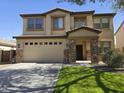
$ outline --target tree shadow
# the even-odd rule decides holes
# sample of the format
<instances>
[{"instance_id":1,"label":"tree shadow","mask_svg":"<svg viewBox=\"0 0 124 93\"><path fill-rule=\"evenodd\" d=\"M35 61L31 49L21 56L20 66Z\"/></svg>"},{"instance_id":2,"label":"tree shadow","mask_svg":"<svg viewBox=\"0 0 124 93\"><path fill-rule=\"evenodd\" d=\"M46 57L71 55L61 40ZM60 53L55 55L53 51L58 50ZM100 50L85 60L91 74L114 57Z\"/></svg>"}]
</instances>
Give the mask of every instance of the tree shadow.
<instances>
[{"instance_id":1,"label":"tree shadow","mask_svg":"<svg viewBox=\"0 0 124 93\"><path fill-rule=\"evenodd\" d=\"M88 78L92 77L96 78L94 79L97 85L97 87L101 88L104 93L124 93L124 91L119 91L118 89L114 89L107 86L106 85L103 81L103 78L106 81L111 83L111 84L119 86L119 83L114 81L115 82L110 81L110 78L108 78L104 77L104 71L102 71L86 68L77 71L75 70L69 71L64 71L61 73L60 74L59 79L64 79L71 78L71 76L75 76L75 77L73 80L71 80L67 81L62 84L58 85L55 86L55 81L53 80L57 77L58 73L58 68L50 67L43 68L39 67L35 67L37 68L27 69L9 70L0 70L0 93L15 93L19 92L24 93L30 92L45 93L50 93L55 89L54 93L70 93L71 87L72 86L76 84L86 83L85 82L81 80L88 80ZM42 85L36 86L29 86L34 82L33 78L35 75L36 79L38 79L40 80L36 83L41 83L41 84ZM50 79L50 81L49 83L45 82L46 79ZM80 74L80 77L76 77L78 75L79 76ZM42 83L44 81L45 83ZM84 88L86 87L84 86L83 86ZM91 87L90 85L89 87Z\"/></svg>"},{"instance_id":2,"label":"tree shadow","mask_svg":"<svg viewBox=\"0 0 124 93\"><path fill-rule=\"evenodd\" d=\"M8 69L0 70L0 93L15 93L19 92L24 93L31 92L35 92L40 93L38 92L46 93L46 90L49 93L49 91L53 91L48 89L54 89L51 86L55 85L55 83L54 79L56 79L58 74L58 70L59 70L56 66L55 68L53 67L47 66L49 67L38 67L27 69Z\"/></svg>"},{"instance_id":3,"label":"tree shadow","mask_svg":"<svg viewBox=\"0 0 124 93\"><path fill-rule=\"evenodd\" d=\"M100 79L102 78L106 81L110 83L113 85L117 85L119 85L117 83L119 82L113 82L114 83L112 84L113 83L110 81L109 81L102 76L104 73L105 72L98 74L95 75L95 80L97 84L104 92L105 93L124 93L124 89L123 91L119 91L118 89L113 89L109 87L107 87L103 81L103 80ZM111 79L112 79L112 78L111 77Z\"/></svg>"},{"instance_id":4,"label":"tree shadow","mask_svg":"<svg viewBox=\"0 0 124 93\"><path fill-rule=\"evenodd\" d=\"M70 87L76 84L80 81L87 79L91 77L94 77L95 79L95 81L97 85L97 87L101 88L101 90L105 93L124 93L124 90L120 91L121 90L111 88L107 86L103 83L106 83L102 81L104 80L100 79L103 78L105 80L104 78L103 75L105 72L106 71L102 71L94 70L92 74L90 71L89 71L85 69L83 70L85 71L82 70L77 73L78 72L73 73L75 72L70 73L72 72L65 74L66 76L62 78L70 77L68 76L66 75L70 75L71 76L72 73L73 75L80 74L84 74L82 73L86 71L85 75L75 79L69 82L65 82L64 84L58 85L54 87L55 89L54 93L72 93L70 92L69 91ZM119 85L118 82L111 82L106 80L108 82L112 84L113 83L113 85L119 86L117 85ZM91 87L90 85L89 88ZM83 81L82 83L84 83Z\"/></svg>"}]
</instances>

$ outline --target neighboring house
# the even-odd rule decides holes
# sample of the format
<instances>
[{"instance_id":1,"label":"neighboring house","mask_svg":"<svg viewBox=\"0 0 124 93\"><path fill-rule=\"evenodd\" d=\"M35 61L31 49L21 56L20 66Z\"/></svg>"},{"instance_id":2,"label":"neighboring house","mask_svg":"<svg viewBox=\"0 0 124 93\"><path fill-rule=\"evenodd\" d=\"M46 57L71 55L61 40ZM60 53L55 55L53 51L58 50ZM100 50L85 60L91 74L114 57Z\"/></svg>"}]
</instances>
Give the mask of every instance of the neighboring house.
<instances>
[{"instance_id":1,"label":"neighboring house","mask_svg":"<svg viewBox=\"0 0 124 93\"><path fill-rule=\"evenodd\" d=\"M17 62L68 62L76 62L76 60L90 60L93 62L98 62L100 54L103 54L106 50L110 48L114 48L114 41L113 22L113 18L115 15L115 13L94 14L95 11L88 11L74 12L58 8L56 8L45 13L39 14L23 14L19 15L23 18L23 35L19 36L14 36L15 39L16 37L17 43L17 54L16 58Z\"/></svg>"},{"instance_id":2,"label":"neighboring house","mask_svg":"<svg viewBox=\"0 0 124 93\"><path fill-rule=\"evenodd\" d=\"M15 53L14 53L16 49L15 50L16 46L16 42L11 40L10 42L10 40L6 40L0 39L0 63L3 62L10 62L13 57L14 57Z\"/></svg>"},{"instance_id":3,"label":"neighboring house","mask_svg":"<svg viewBox=\"0 0 124 93\"><path fill-rule=\"evenodd\" d=\"M124 53L124 20L118 29L115 34L115 45L117 50Z\"/></svg>"}]
</instances>

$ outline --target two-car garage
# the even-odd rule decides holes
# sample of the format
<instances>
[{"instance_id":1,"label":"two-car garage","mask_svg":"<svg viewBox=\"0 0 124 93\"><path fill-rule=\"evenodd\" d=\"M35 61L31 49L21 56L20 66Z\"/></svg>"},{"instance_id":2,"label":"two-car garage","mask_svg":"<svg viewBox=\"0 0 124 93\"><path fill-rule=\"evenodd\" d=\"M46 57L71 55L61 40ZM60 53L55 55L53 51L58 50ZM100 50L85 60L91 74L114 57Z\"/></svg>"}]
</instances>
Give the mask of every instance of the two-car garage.
<instances>
[{"instance_id":1,"label":"two-car garage","mask_svg":"<svg viewBox=\"0 0 124 93\"><path fill-rule=\"evenodd\" d=\"M63 62L64 58L64 54L65 44L66 46L65 42L65 39L31 39L33 40L29 39L27 39L23 41L23 61L26 62Z\"/></svg>"}]
</instances>

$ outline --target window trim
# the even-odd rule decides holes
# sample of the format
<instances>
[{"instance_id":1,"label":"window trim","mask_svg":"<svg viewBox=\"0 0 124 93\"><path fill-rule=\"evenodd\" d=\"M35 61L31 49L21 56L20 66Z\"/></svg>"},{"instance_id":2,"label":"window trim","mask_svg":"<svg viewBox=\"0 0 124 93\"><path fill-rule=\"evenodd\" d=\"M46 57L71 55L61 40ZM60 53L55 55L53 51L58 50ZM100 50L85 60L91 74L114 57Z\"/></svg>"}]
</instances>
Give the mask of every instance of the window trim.
<instances>
[{"instance_id":1,"label":"window trim","mask_svg":"<svg viewBox=\"0 0 124 93\"><path fill-rule=\"evenodd\" d=\"M110 29L111 28L110 25L110 17L94 17L93 20L93 25L95 29L94 19L95 20L96 19L100 19L100 28L95 28L98 29ZM104 28L102 25L102 20L103 18L107 18L109 23L109 27L108 28Z\"/></svg>"},{"instance_id":2,"label":"window trim","mask_svg":"<svg viewBox=\"0 0 124 93\"><path fill-rule=\"evenodd\" d=\"M99 50L100 55L101 54L104 54L105 53L104 48L106 48L108 47L104 47L104 43L107 43L105 42L109 43L109 47L108 48L109 48L113 47L111 46L112 42L110 41L100 41L99 44L100 42L100 47L99 48L103 50Z\"/></svg>"},{"instance_id":3,"label":"window trim","mask_svg":"<svg viewBox=\"0 0 124 93\"><path fill-rule=\"evenodd\" d=\"M101 28L104 29L110 29L110 18L108 17L102 17L101 20ZM108 19L108 22L109 26L107 27L103 27L102 23L103 25L102 19L103 19L106 18Z\"/></svg>"},{"instance_id":4,"label":"window trim","mask_svg":"<svg viewBox=\"0 0 124 93\"><path fill-rule=\"evenodd\" d=\"M44 21L45 23L45 21L44 17L29 17L27 18L26 27L26 31L44 31L45 25ZM41 29L36 29L36 20L37 18L41 18L43 22L43 28ZM31 18L35 19L34 23L33 26L34 24L34 29L30 30L28 27L28 20Z\"/></svg>"},{"instance_id":5,"label":"window trim","mask_svg":"<svg viewBox=\"0 0 124 93\"><path fill-rule=\"evenodd\" d=\"M52 21L51 26L52 30L54 31L58 31L59 30L60 31L65 30L65 16L52 16L51 19L52 19L51 23ZM54 28L54 23L53 23L55 18L56 20L58 18L62 18L63 20L63 28Z\"/></svg>"},{"instance_id":6,"label":"window trim","mask_svg":"<svg viewBox=\"0 0 124 93\"><path fill-rule=\"evenodd\" d=\"M94 18L93 21L93 25L95 29L101 29L101 22L101 18L97 17L99 18ZM100 27L98 28L95 27L95 19L99 19L100 21L99 26L100 24Z\"/></svg>"}]
</instances>

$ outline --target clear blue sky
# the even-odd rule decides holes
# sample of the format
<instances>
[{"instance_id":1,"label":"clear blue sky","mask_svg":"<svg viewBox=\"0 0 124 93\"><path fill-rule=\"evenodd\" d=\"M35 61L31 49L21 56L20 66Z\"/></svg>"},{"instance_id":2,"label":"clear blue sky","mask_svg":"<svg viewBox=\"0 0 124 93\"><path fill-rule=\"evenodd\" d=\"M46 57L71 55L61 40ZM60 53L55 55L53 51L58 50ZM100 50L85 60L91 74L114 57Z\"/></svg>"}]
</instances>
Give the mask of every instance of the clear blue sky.
<instances>
[{"instance_id":1,"label":"clear blue sky","mask_svg":"<svg viewBox=\"0 0 124 93\"><path fill-rule=\"evenodd\" d=\"M113 12L108 3L103 6L103 5L96 3L95 5L90 3L87 4L83 6L79 6L77 5L64 2L65 3L57 3L57 0L1 0L0 7L0 38L12 39L12 36L21 35L22 33L22 20L20 16L19 15L19 14L24 13L40 13L56 8L62 8L74 11L80 11L95 10L97 14L98 13L102 13L107 12L105 13L112 12ZM124 15L123 13L119 13L115 16L114 21L114 31L116 31L124 19Z\"/></svg>"}]
</instances>

